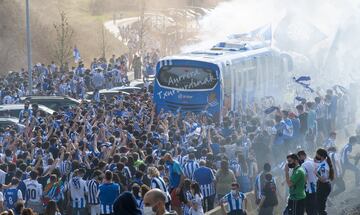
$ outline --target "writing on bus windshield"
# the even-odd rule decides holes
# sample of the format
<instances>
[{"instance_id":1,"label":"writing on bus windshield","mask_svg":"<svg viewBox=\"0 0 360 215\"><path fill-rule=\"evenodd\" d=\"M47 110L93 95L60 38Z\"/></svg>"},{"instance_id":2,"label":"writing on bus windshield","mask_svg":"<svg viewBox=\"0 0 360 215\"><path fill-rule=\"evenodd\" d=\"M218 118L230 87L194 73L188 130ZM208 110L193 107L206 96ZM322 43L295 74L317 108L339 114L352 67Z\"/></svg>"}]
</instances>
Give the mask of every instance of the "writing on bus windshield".
<instances>
[{"instance_id":1,"label":"writing on bus windshield","mask_svg":"<svg viewBox=\"0 0 360 215\"><path fill-rule=\"evenodd\" d=\"M217 81L215 74L212 70L208 69L189 67L169 66L163 66L160 70L158 78L159 83L163 86L181 89L211 89L216 85Z\"/></svg>"}]
</instances>

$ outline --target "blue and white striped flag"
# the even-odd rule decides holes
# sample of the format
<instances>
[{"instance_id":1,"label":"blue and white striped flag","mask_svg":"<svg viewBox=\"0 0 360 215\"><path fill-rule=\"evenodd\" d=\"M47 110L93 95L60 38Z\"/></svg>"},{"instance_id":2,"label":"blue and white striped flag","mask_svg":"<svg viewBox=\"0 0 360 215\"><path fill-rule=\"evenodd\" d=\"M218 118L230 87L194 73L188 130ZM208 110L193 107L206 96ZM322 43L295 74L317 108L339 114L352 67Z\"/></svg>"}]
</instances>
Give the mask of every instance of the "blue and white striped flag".
<instances>
[{"instance_id":1,"label":"blue and white striped flag","mask_svg":"<svg viewBox=\"0 0 360 215\"><path fill-rule=\"evenodd\" d=\"M79 62L81 58L80 53L76 46L75 46L73 51L73 55L75 63L78 63Z\"/></svg>"}]
</instances>

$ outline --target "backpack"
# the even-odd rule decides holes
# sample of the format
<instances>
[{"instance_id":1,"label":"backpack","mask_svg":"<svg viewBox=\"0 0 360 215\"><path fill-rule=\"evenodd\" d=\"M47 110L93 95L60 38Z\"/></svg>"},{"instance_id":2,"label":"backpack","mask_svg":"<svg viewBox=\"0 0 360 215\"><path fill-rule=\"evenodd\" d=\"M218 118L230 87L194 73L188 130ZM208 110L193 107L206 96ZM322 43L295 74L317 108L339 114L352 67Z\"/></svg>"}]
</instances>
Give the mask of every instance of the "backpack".
<instances>
[{"instance_id":1,"label":"backpack","mask_svg":"<svg viewBox=\"0 0 360 215\"><path fill-rule=\"evenodd\" d=\"M275 185L274 181L268 181L265 183L264 190L264 194L266 198L264 204L264 205L269 206L277 206L278 204L276 183Z\"/></svg>"}]
</instances>

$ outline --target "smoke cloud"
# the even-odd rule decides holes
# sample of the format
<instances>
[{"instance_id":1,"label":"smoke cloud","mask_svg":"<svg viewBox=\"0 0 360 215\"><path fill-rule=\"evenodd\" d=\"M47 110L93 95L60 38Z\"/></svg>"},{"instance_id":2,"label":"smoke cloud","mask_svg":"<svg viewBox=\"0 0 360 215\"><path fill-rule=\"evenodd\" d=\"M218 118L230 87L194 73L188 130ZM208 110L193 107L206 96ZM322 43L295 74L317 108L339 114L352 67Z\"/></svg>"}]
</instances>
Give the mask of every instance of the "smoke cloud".
<instances>
[{"instance_id":1,"label":"smoke cloud","mask_svg":"<svg viewBox=\"0 0 360 215\"><path fill-rule=\"evenodd\" d=\"M199 43L189 46L183 47L182 51L187 52L202 49L207 49L219 42L226 40L228 35L247 32L267 24L271 24L273 33L273 46L292 55L295 63L294 75L310 75L317 84L319 86L327 87L335 83L345 85L360 80L360 73L357 71L360 65L360 43L358 39L360 35L360 0L303 0L299 1L283 0L233 0L220 3L214 10L203 18L200 22L200 31L198 35Z\"/></svg>"}]
</instances>

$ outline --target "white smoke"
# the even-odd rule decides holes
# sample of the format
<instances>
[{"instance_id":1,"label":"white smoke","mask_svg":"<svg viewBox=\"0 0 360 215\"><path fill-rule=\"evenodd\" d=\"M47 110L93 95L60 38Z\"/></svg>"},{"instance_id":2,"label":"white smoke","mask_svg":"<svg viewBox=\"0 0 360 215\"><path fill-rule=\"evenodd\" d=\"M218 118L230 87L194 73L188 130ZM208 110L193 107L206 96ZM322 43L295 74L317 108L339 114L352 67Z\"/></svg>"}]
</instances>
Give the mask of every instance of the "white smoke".
<instances>
[{"instance_id":1,"label":"white smoke","mask_svg":"<svg viewBox=\"0 0 360 215\"><path fill-rule=\"evenodd\" d=\"M233 0L220 3L214 10L200 21L200 31L198 37L200 41L198 44L183 47L182 51L186 52L201 49L207 49L219 42L226 40L226 37L232 34L243 33L247 32L267 24L272 24L273 32L289 31L278 24L284 22L284 18L291 17L295 17L297 22L299 22L311 25L308 29L298 25L291 33L296 38L300 38L298 44L287 44L283 41L274 41L273 45L282 48L288 48L292 45L292 50L286 50L289 52L294 52L295 63L298 74L313 73L308 75L315 77L314 79L323 79L322 85L332 82L331 85L335 82L346 85L351 81L360 80L360 75L357 71L360 65L360 44L359 40L360 36L360 0L303 0L299 1L287 0ZM311 65L303 65L296 60L300 54L302 59L307 58ZM309 47L305 53L297 50L297 47ZM317 40L316 36L320 38L324 34L324 38Z\"/></svg>"}]
</instances>

